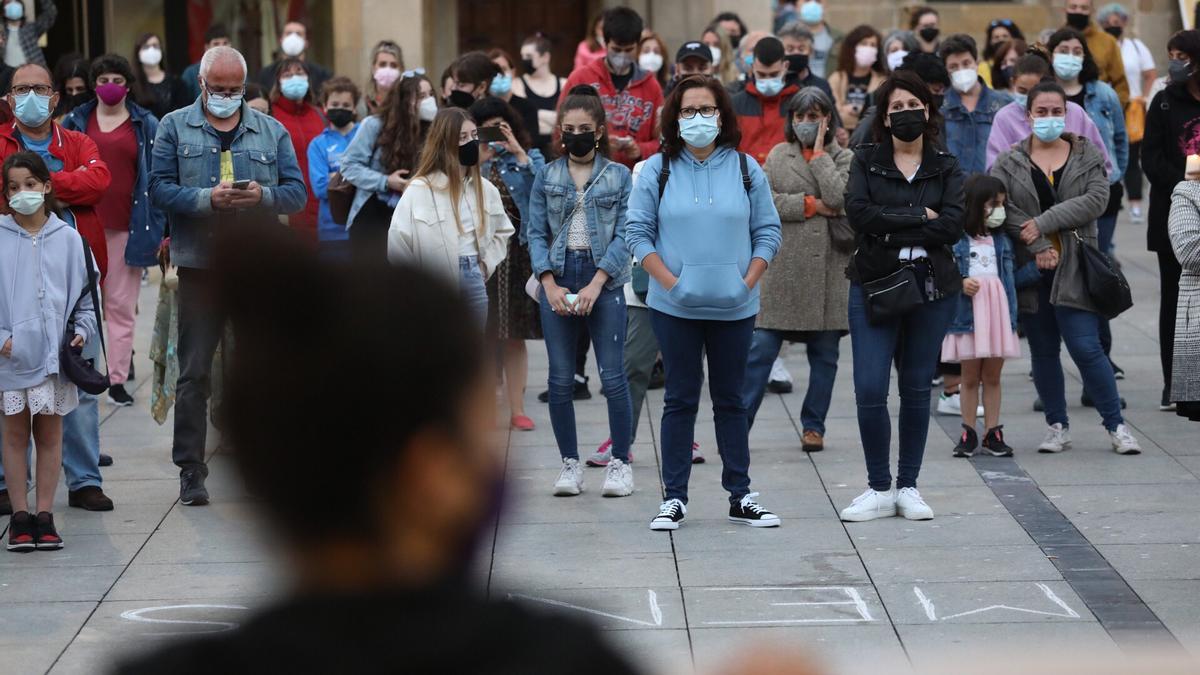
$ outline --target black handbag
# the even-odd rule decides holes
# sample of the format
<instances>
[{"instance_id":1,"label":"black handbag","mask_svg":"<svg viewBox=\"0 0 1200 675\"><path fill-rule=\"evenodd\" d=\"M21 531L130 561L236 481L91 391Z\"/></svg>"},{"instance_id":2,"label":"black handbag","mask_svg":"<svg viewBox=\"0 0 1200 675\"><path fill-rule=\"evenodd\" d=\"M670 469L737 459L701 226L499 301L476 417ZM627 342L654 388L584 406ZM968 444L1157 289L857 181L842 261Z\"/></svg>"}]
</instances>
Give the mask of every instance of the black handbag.
<instances>
[{"instance_id":1,"label":"black handbag","mask_svg":"<svg viewBox=\"0 0 1200 675\"><path fill-rule=\"evenodd\" d=\"M1084 241L1077 229L1072 232L1080 248L1081 264L1086 290L1098 313L1108 319L1114 318L1133 306L1133 301L1130 287L1126 279L1109 256Z\"/></svg>"},{"instance_id":2,"label":"black handbag","mask_svg":"<svg viewBox=\"0 0 1200 675\"><path fill-rule=\"evenodd\" d=\"M81 236L88 277L88 286L77 300L68 319L60 350L60 372L80 389L91 395L98 395L106 391L110 386L103 326L101 322L97 289L99 275L94 266L91 250L86 240ZM95 368L94 360L85 358L82 354L82 346L72 346L71 342L74 338L73 318L83 297L90 294L96 318L96 326L105 360L106 371L102 376Z\"/></svg>"},{"instance_id":3,"label":"black handbag","mask_svg":"<svg viewBox=\"0 0 1200 675\"><path fill-rule=\"evenodd\" d=\"M913 264L903 264L898 270L884 277L862 284L866 302L867 317L871 324L882 324L900 317L912 311L925 302Z\"/></svg>"},{"instance_id":4,"label":"black handbag","mask_svg":"<svg viewBox=\"0 0 1200 675\"><path fill-rule=\"evenodd\" d=\"M828 226L832 244L835 250L842 253L852 253L856 247L856 235L846 216L837 216L827 217Z\"/></svg>"}]
</instances>

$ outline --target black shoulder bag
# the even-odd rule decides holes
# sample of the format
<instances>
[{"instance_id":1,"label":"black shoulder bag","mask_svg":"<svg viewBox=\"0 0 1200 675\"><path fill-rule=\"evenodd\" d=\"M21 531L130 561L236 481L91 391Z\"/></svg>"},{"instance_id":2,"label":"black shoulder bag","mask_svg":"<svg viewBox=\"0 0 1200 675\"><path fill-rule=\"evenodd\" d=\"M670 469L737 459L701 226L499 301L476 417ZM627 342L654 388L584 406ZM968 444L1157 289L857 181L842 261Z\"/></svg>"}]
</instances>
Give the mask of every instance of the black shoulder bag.
<instances>
[{"instance_id":1,"label":"black shoulder bag","mask_svg":"<svg viewBox=\"0 0 1200 675\"><path fill-rule=\"evenodd\" d=\"M1081 267L1087 292L1098 313L1108 319L1114 318L1133 306L1133 301L1130 287L1126 279L1110 257L1085 241L1079 233L1078 228L1072 231L1079 246L1081 259Z\"/></svg>"},{"instance_id":2,"label":"black shoulder bag","mask_svg":"<svg viewBox=\"0 0 1200 675\"><path fill-rule=\"evenodd\" d=\"M83 391L92 395L99 395L108 389L110 384L107 366L107 359L103 328L100 315L100 306L96 289L99 279L99 275L93 264L92 252L85 238L80 234L88 276L88 285L76 302L66 323L66 327L60 349L60 372ZM96 318L97 330L105 360L106 368L105 374L101 375L95 368L94 360L84 358L82 354L82 346L75 347L70 344L75 335L73 318L83 297L90 293Z\"/></svg>"}]
</instances>

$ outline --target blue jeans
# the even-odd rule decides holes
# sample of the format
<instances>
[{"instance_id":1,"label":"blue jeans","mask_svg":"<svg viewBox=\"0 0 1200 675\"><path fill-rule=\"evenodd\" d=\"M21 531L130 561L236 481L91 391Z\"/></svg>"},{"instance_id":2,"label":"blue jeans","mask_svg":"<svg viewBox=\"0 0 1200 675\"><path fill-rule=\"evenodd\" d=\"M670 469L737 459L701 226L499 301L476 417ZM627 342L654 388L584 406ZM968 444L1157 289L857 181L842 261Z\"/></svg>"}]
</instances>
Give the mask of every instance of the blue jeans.
<instances>
[{"instance_id":1,"label":"blue jeans","mask_svg":"<svg viewBox=\"0 0 1200 675\"><path fill-rule=\"evenodd\" d=\"M940 355L943 339L951 323L958 300L958 294L924 304L899 319L877 325L868 322L863 288L854 282L850 287L848 313L853 356L855 393L859 428L866 461L869 487L884 492L892 487L890 464L891 420L887 408L893 357L897 363L900 399L899 430L899 457L896 488L915 487L922 463L930 419L930 395L931 383Z\"/></svg>"},{"instance_id":2,"label":"blue jeans","mask_svg":"<svg viewBox=\"0 0 1200 675\"><path fill-rule=\"evenodd\" d=\"M482 330L486 325L488 301L485 283L477 256L459 256L460 280L460 295L466 304Z\"/></svg>"},{"instance_id":3,"label":"blue jeans","mask_svg":"<svg viewBox=\"0 0 1200 675\"><path fill-rule=\"evenodd\" d=\"M1038 312L1019 314L1019 321L1029 342L1035 387L1044 405L1046 424L1069 426L1065 393L1065 381L1061 363L1061 343L1065 342L1068 350L1082 377L1084 388L1092 398L1107 430L1112 431L1123 423L1117 386L1111 364L1102 347L1100 335L1103 318L1098 314L1071 308L1051 305L1049 300L1055 272L1044 272L1038 288Z\"/></svg>"},{"instance_id":4,"label":"blue jeans","mask_svg":"<svg viewBox=\"0 0 1200 675\"><path fill-rule=\"evenodd\" d=\"M624 348L626 332L627 312L623 289L603 289L587 316L560 316L551 310L545 293L541 294L540 303L542 326L549 362L548 388L551 423L562 458L578 459L578 445L573 398L576 366L578 333L585 327L591 335L602 386L607 402L612 452L615 458L628 462L633 429L632 412L628 382L624 367ZM555 277L555 283L576 295L593 280L597 270L590 251L569 250L566 255L563 275Z\"/></svg>"},{"instance_id":5,"label":"blue jeans","mask_svg":"<svg viewBox=\"0 0 1200 675\"><path fill-rule=\"evenodd\" d=\"M661 434L662 473L666 499L679 499L686 503L696 419L704 376L703 363L706 353L718 451L723 463L722 487L730 493L730 502L735 503L750 492L748 418L742 395L755 317L734 321L694 320L675 317L652 309L651 322L662 352L666 379Z\"/></svg>"},{"instance_id":6,"label":"blue jeans","mask_svg":"<svg viewBox=\"0 0 1200 675\"><path fill-rule=\"evenodd\" d=\"M1097 219L1098 233L1098 249L1107 255L1112 255L1113 251L1113 242L1117 220L1117 213L1110 216L1102 216Z\"/></svg>"},{"instance_id":7,"label":"blue jeans","mask_svg":"<svg viewBox=\"0 0 1200 675\"><path fill-rule=\"evenodd\" d=\"M801 409L802 430L826 434L825 420L829 409L838 368L839 346L841 335L839 331L807 331L803 334L810 371L808 388ZM748 361L743 400L747 409L749 425L753 426L755 417L763 399L774 360L779 356L787 332L757 328L754 332Z\"/></svg>"}]
</instances>

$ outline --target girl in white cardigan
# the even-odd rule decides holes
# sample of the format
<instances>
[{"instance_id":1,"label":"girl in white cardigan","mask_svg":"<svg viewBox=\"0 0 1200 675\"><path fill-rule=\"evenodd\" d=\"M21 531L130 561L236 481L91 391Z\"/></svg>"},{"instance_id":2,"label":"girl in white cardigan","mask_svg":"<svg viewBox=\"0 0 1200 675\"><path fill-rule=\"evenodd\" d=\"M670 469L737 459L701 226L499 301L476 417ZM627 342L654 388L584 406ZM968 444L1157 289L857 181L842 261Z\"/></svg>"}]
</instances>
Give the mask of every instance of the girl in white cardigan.
<instances>
[{"instance_id":1,"label":"girl in white cardigan","mask_svg":"<svg viewBox=\"0 0 1200 675\"><path fill-rule=\"evenodd\" d=\"M486 321L488 302L484 283L506 257L508 240L514 232L497 188L480 177L477 127L467 112L457 107L440 110L432 123L413 178L394 211L388 238L388 258L393 263L415 263L458 283L461 294L483 327Z\"/></svg>"}]
</instances>

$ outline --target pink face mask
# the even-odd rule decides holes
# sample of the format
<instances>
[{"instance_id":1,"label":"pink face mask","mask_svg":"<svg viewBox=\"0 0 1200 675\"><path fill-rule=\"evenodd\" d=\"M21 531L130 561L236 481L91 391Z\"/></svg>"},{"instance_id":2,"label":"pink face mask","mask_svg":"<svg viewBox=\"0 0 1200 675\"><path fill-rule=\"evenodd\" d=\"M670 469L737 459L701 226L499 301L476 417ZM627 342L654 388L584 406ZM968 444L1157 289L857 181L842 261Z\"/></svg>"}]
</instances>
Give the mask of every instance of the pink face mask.
<instances>
[{"instance_id":1,"label":"pink face mask","mask_svg":"<svg viewBox=\"0 0 1200 675\"><path fill-rule=\"evenodd\" d=\"M98 98L107 105L114 106L121 102L127 94L127 88L123 85L109 82L97 86L95 92Z\"/></svg>"},{"instance_id":2,"label":"pink face mask","mask_svg":"<svg viewBox=\"0 0 1200 675\"><path fill-rule=\"evenodd\" d=\"M400 78L401 72L399 69L388 67L382 67L374 71L373 78L378 86L385 89L389 88Z\"/></svg>"}]
</instances>

